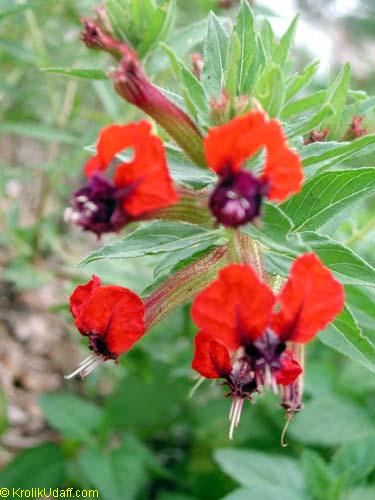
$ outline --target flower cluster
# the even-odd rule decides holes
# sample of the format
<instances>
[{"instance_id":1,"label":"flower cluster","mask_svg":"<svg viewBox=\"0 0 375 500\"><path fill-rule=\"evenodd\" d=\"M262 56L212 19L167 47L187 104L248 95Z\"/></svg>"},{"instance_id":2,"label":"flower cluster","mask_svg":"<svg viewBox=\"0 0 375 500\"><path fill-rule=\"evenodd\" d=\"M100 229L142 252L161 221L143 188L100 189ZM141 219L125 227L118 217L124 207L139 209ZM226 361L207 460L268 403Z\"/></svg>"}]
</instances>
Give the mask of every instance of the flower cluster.
<instances>
[{"instance_id":1,"label":"flower cluster","mask_svg":"<svg viewBox=\"0 0 375 500\"><path fill-rule=\"evenodd\" d=\"M117 94L145 113L164 129L187 156L200 168L209 168L217 176L212 185L202 191L187 188L172 180L164 144L146 120L124 125L110 125L100 131L95 154L83 167L88 182L73 194L71 206L65 216L86 231L91 231L97 235L119 231L127 224L144 220L176 218L181 221L191 221L191 207L202 214L201 223L213 227L220 225L225 227L226 242L193 263L182 268L144 300L129 289L114 285L103 285L96 275L85 285L78 286L70 297L70 306L76 327L88 340L92 353L68 378L88 375L98 364L115 359L127 351L170 311L185 302L192 302L191 317L200 329L194 340L195 350L192 366L204 379L221 379L232 400L230 411L230 438L239 422L244 400L252 402L267 388L281 395L281 405L290 413L299 411L302 406L303 348L341 312L344 302L343 288L314 253L307 253L296 259L280 293L269 286L272 280L262 264L257 243L244 233L240 233L240 227L249 223L261 224L262 203L265 198L274 203L283 201L300 191L303 181L303 171L300 157L289 145L281 124L267 115L255 101L249 111L250 100L245 95L246 106L239 106L235 115L204 131L149 81L134 51L115 39L96 21L85 20L82 39L88 47L107 51L117 59L119 66L111 75ZM307 142L325 139L328 130L311 136ZM258 261L260 268L253 269L255 247ZM201 70L200 59L195 57L197 76ZM186 195L192 203L188 207L180 201ZM358 120L352 127L357 134L360 124Z\"/></svg>"}]
</instances>

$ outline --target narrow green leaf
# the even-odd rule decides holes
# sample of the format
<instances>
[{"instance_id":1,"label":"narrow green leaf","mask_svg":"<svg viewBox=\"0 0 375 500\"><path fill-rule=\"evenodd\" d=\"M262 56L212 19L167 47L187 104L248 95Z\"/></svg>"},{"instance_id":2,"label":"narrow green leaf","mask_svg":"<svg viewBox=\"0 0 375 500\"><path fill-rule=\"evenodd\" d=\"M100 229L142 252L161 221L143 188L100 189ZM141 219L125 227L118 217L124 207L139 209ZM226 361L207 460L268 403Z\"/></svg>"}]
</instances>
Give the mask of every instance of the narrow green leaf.
<instances>
[{"instance_id":1,"label":"narrow green leaf","mask_svg":"<svg viewBox=\"0 0 375 500\"><path fill-rule=\"evenodd\" d=\"M328 105L324 105L319 112L308 118L304 118L294 122L290 125L285 125L284 129L286 134L289 139L293 138L297 136L305 134L316 128L326 119L333 114L333 108Z\"/></svg>"},{"instance_id":2,"label":"narrow green leaf","mask_svg":"<svg viewBox=\"0 0 375 500\"><path fill-rule=\"evenodd\" d=\"M206 241L215 241L221 232L220 230L208 230L198 226L184 223L155 221L144 225L133 232L121 238L116 239L90 255L80 264L82 266L94 261L106 258L113 259L123 259L139 257L146 255L160 254L188 247Z\"/></svg>"},{"instance_id":3,"label":"narrow green leaf","mask_svg":"<svg viewBox=\"0 0 375 500\"><path fill-rule=\"evenodd\" d=\"M73 68L52 67L40 68L40 70L45 72L63 75L69 77L74 77L93 80L108 80L108 76L104 71L92 68Z\"/></svg>"},{"instance_id":4,"label":"narrow green leaf","mask_svg":"<svg viewBox=\"0 0 375 500\"><path fill-rule=\"evenodd\" d=\"M251 66L254 60L257 48L257 43L256 34L254 28L254 17L250 6L248 0L241 0L240 7L237 16L234 31L238 36L240 44L240 53L238 69L238 87L239 95L248 93L251 87Z\"/></svg>"},{"instance_id":5,"label":"narrow green leaf","mask_svg":"<svg viewBox=\"0 0 375 500\"><path fill-rule=\"evenodd\" d=\"M333 476L328 466L318 453L308 449L303 451L302 458L302 463L305 479L307 485L308 491L312 494L314 499L319 500L326 500L331 497L327 496L328 492L333 481Z\"/></svg>"},{"instance_id":6,"label":"narrow green leaf","mask_svg":"<svg viewBox=\"0 0 375 500\"><path fill-rule=\"evenodd\" d=\"M172 177L177 182L184 183L199 188L215 183L216 175L208 169L203 169L198 167L189 160L181 151L170 145L166 146L168 162L168 167Z\"/></svg>"},{"instance_id":7,"label":"narrow green leaf","mask_svg":"<svg viewBox=\"0 0 375 500\"><path fill-rule=\"evenodd\" d=\"M55 141L68 144L73 144L78 142L78 138L66 132L54 129L47 125L43 125L33 122L22 122L19 121L15 122L4 122L0 124L0 130L15 135L34 138L45 141Z\"/></svg>"},{"instance_id":8,"label":"narrow green leaf","mask_svg":"<svg viewBox=\"0 0 375 500\"><path fill-rule=\"evenodd\" d=\"M281 119L287 119L293 116L309 111L314 108L321 105L325 102L327 94L327 90L320 90L298 100L292 102L285 106L281 114Z\"/></svg>"},{"instance_id":9,"label":"narrow green leaf","mask_svg":"<svg viewBox=\"0 0 375 500\"><path fill-rule=\"evenodd\" d=\"M312 232L303 232L301 236L305 244L309 246L311 250L315 252L325 265L331 269L339 280L344 284L350 284L375 287L375 268L368 263L351 249L340 243L331 239L327 236Z\"/></svg>"},{"instance_id":10,"label":"narrow green leaf","mask_svg":"<svg viewBox=\"0 0 375 500\"><path fill-rule=\"evenodd\" d=\"M306 182L301 191L281 206L286 215L292 220L295 225L295 231L304 231L317 229L330 220L346 208L365 198L375 192L375 168L359 168L357 169L349 169L342 171L331 171L318 174Z\"/></svg>"},{"instance_id":11,"label":"narrow green leaf","mask_svg":"<svg viewBox=\"0 0 375 500\"><path fill-rule=\"evenodd\" d=\"M237 90L238 86L237 82L238 78L238 73L241 67L241 45L239 37L236 31L233 31L231 36L230 43L228 60L228 64L225 73L225 89L229 96L233 98L237 97Z\"/></svg>"},{"instance_id":12,"label":"narrow green leaf","mask_svg":"<svg viewBox=\"0 0 375 500\"><path fill-rule=\"evenodd\" d=\"M358 326L350 310L347 307L336 319L333 323L326 328L318 337L324 344L334 349L357 362L361 364L369 370L375 373L375 346L367 337L363 335L361 330Z\"/></svg>"},{"instance_id":13,"label":"narrow green leaf","mask_svg":"<svg viewBox=\"0 0 375 500\"><path fill-rule=\"evenodd\" d=\"M208 23L207 36L204 48L204 64L201 77L201 82L209 97L219 99L224 88L225 84L225 70L227 62L229 43L229 36L216 16L211 12L208 19Z\"/></svg>"},{"instance_id":14,"label":"narrow green leaf","mask_svg":"<svg viewBox=\"0 0 375 500\"><path fill-rule=\"evenodd\" d=\"M296 31L298 20L299 15L296 15L287 30L282 37L279 42L274 51L273 60L283 68L285 66L291 46L293 43Z\"/></svg>"},{"instance_id":15,"label":"narrow green leaf","mask_svg":"<svg viewBox=\"0 0 375 500\"><path fill-rule=\"evenodd\" d=\"M254 89L254 96L258 99L262 106L272 118L278 116L283 106L285 99L285 89L283 75L281 68L273 63L270 63L259 77Z\"/></svg>"},{"instance_id":16,"label":"narrow green leaf","mask_svg":"<svg viewBox=\"0 0 375 500\"><path fill-rule=\"evenodd\" d=\"M319 67L319 61L316 61L307 67L306 67L302 74L298 74L293 76L287 81L286 90L286 102L287 102L310 83L313 77L316 73Z\"/></svg>"},{"instance_id":17,"label":"narrow green leaf","mask_svg":"<svg viewBox=\"0 0 375 500\"><path fill-rule=\"evenodd\" d=\"M300 153L303 163L305 175L307 177L327 169L344 162L375 153L375 135L369 135L359 138L352 142L331 142L314 143L303 147Z\"/></svg>"},{"instance_id":18,"label":"narrow green leaf","mask_svg":"<svg viewBox=\"0 0 375 500\"><path fill-rule=\"evenodd\" d=\"M333 83L331 87L329 87L327 96L326 103L331 105L334 110L334 117L327 122L327 126L331 129L331 136L335 137L339 128L347 97L349 88L351 73L349 64L346 64Z\"/></svg>"}]
</instances>

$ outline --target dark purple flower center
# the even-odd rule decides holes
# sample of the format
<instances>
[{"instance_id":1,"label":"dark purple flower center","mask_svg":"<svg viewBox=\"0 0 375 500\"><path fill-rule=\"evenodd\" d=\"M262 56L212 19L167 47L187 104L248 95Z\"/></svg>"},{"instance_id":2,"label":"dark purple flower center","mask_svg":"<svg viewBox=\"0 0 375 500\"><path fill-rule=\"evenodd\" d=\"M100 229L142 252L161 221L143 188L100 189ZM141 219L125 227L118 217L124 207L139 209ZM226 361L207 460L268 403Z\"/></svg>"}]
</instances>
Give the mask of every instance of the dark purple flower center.
<instances>
[{"instance_id":1,"label":"dark purple flower center","mask_svg":"<svg viewBox=\"0 0 375 500\"><path fill-rule=\"evenodd\" d=\"M277 372L282 368L282 355L286 348L286 344L276 335L272 331L268 330L261 338L254 342L247 345L244 353L234 366L233 370L226 383L230 388L230 395L233 397L239 397L247 399L251 399L251 395L256 391L260 392L265 385L269 386L274 389L277 386L275 377Z\"/></svg>"},{"instance_id":2,"label":"dark purple flower center","mask_svg":"<svg viewBox=\"0 0 375 500\"><path fill-rule=\"evenodd\" d=\"M221 173L221 178L219 182L210 197L210 208L217 221L227 227L237 227L251 221L261 214L261 206L263 197L267 194L268 188L268 184L249 171L241 170L234 172L229 168L225 168Z\"/></svg>"},{"instance_id":3,"label":"dark purple flower center","mask_svg":"<svg viewBox=\"0 0 375 500\"><path fill-rule=\"evenodd\" d=\"M85 230L91 231L95 233L99 236L104 233L119 231L129 221L129 217L123 208L123 202L127 195L131 192L132 188L117 188L114 184L99 173L94 173L90 178L87 184L77 191L73 193L72 207L67 211L67 217Z\"/></svg>"},{"instance_id":4,"label":"dark purple flower center","mask_svg":"<svg viewBox=\"0 0 375 500\"><path fill-rule=\"evenodd\" d=\"M102 335L94 334L90 334L89 337L89 348L97 354L104 358L105 360L112 359L116 359L117 356L116 356L110 352L105 342L105 340Z\"/></svg>"}]
</instances>

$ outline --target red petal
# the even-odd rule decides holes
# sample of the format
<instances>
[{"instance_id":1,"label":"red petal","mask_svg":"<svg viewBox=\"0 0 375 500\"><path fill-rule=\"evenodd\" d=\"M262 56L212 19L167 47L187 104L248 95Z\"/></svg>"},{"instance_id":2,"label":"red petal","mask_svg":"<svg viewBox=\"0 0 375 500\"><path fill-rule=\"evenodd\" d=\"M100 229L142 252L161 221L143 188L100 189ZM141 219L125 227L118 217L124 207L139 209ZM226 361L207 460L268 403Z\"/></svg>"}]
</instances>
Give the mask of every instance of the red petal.
<instances>
[{"instance_id":1,"label":"red petal","mask_svg":"<svg viewBox=\"0 0 375 500\"><path fill-rule=\"evenodd\" d=\"M139 296L130 290L123 289L122 299L116 304L113 310L113 314L109 328L105 336L105 342L109 351L115 355L119 355L129 350L144 334L146 330L144 319L144 308L143 303Z\"/></svg>"},{"instance_id":2,"label":"red petal","mask_svg":"<svg viewBox=\"0 0 375 500\"><path fill-rule=\"evenodd\" d=\"M85 285L81 285L77 286L73 293L71 294L70 299L70 310L75 320L79 320L81 313L87 302L92 295L95 290L100 286L101 282L100 278L94 275L93 275L92 279Z\"/></svg>"},{"instance_id":3,"label":"red petal","mask_svg":"<svg viewBox=\"0 0 375 500\"><path fill-rule=\"evenodd\" d=\"M289 350L286 350L281 357L282 367L276 374L276 383L286 386L292 384L303 371L303 368L295 358L293 351Z\"/></svg>"},{"instance_id":4,"label":"red petal","mask_svg":"<svg viewBox=\"0 0 375 500\"><path fill-rule=\"evenodd\" d=\"M232 370L232 366L228 349L222 344L214 340L209 336L202 332L199 332L194 339L195 349L194 358L192 364L192 368L206 378L223 378L228 377Z\"/></svg>"},{"instance_id":5,"label":"red petal","mask_svg":"<svg viewBox=\"0 0 375 500\"><path fill-rule=\"evenodd\" d=\"M94 277L87 285L77 287L70 298L71 304L71 310L77 327L83 335L95 334L102 336L109 351L113 354L118 355L127 350L145 333L144 316L144 308L141 300L133 291L117 286L101 286L99 278Z\"/></svg>"},{"instance_id":6,"label":"red petal","mask_svg":"<svg viewBox=\"0 0 375 500\"><path fill-rule=\"evenodd\" d=\"M97 147L97 154L103 164L107 166L114 158L117 154L126 149L134 147L140 135L149 135L151 130L151 126L147 121L143 120L138 122L125 125L112 125L102 129L100 132Z\"/></svg>"},{"instance_id":7,"label":"red petal","mask_svg":"<svg viewBox=\"0 0 375 500\"><path fill-rule=\"evenodd\" d=\"M282 131L281 125L275 120L271 120L268 125L268 137L266 161L263 173L263 178L269 182L270 186L270 190L268 194L268 199L281 201L300 190L304 177L302 165L299 155L295 152L287 147L285 138Z\"/></svg>"},{"instance_id":8,"label":"red petal","mask_svg":"<svg viewBox=\"0 0 375 500\"><path fill-rule=\"evenodd\" d=\"M149 128L139 127L133 137L133 141L131 145L134 150L134 159L130 162L121 164L117 167L114 180L117 187L135 186L124 202L124 209L134 217L146 212L163 208L174 204L178 198L173 185L167 166L164 147L162 141L157 137L151 134Z\"/></svg>"},{"instance_id":9,"label":"red petal","mask_svg":"<svg viewBox=\"0 0 375 500\"><path fill-rule=\"evenodd\" d=\"M274 315L272 321L272 328L275 332L286 340L302 343L306 343L313 339L316 334L325 327L340 313L344 306L344 293L342 285L334 278L332 274L321 262L315 254L305 254L296 260L292 267L290 277L283 289L278 299L282 310Z\"/></svg>"},{"instance_id":10,"label":"red petal","mask_svg":"<svg viewBox=\"0 0 375 500\"><path fill-rule=\"evenodd\" d=\"M84 171L87 176L90 177L93 173L98 172L104 171L106 167L107 166L103 164L98 156L94 156L87 161L84 167Z\"/></svg>"},{"instance_id":11,"label":"red petal","mask_svg":"<svg viewBox=\"0 0 375 500\"><path fill-rule=\"evenodd\" d=\"M251 267L244 265L231 265L221 270L217 279L197 296L192 306L192 318L201 329L212 338L216 339L224 344L232 351L243 345L260 337L263 333L269 321L274 301L274 295L267 285L261 282Z\"/></svg>"},{"instance_id":12,"label":"red petal","mask_svg":"<svg viewBox=\"0 0 375 500\"><path fill-rule=\"evenodd\" d=\"M223 168L229 166L234 170L238 170L243 162L257 151L266 141L266 114L259 111L252 111L245 115L237 117L232 120L228 123L222 126L211 128L204 140L205 153L208 165L217 173Z\"/></svg>"}]
</instances>

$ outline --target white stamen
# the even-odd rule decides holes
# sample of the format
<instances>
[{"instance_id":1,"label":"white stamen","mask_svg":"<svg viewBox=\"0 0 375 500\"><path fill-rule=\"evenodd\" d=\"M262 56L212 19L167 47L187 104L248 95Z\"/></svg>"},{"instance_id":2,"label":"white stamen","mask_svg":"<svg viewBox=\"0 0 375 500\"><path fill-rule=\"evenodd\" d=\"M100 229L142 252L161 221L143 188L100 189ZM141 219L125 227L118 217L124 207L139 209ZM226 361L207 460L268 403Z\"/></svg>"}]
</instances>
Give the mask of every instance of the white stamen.
<instances>
[{"instance_id":1,"label":"white stamen","mask_svg":"<svg viewBox=\"0 0 375 500\"><path fill-rule=\"evenodd\" d=\"M90 373L100 364L104 361L103 358L93 355L91 355L88 357L79 364L78 368L71 373L71 374L64 376L64 379L69 380L73 378L77 375L79 374L82 378L86 376Z\"/></svg>"},{"instance_id":2,"label":"white stamen","mask_svg":"<svg viewBox=\"0 0 375 500\"><path fill-rule=\"evenodd\" d=\"M269 365L267 363L265 366L265 385L269 386L270 388L272 385L272 376Z\"/></svg>"},{"instance_id":3,"label":"white stamen","mask_svg":"<svg viewBox=\"0 0 375 500\"><path fill-rule=\"evenodd\" d=\"M90 212L94 212L98 211L98 207L93 202L89 201L87 201L84 206L85 210L89 210Z\"/></svg>"},{"instance_id":4,"label":"white stamen","mask_svg":"<svg viewBox=\"0 0 375 500\"><path fill-rule=\"evenodd\" d=\"M206 379L204 377L200 377L189 392L188 397L189 399L192 398L195 393L201 385Z\"/></svg>"},{"instance_id":5,"label":"white stamen","mask_svg":"<svg viewBox=\"0 0 375 500\"><path fill-rule=\"evenodd\" d=\"M77 197L76 200L80 203L85 203L89 200L87 196L83 195L81 195Z\"/></svg>"},{"instance_id":6,"label":"white stamen","mask_svg":"<svg viewBox=\"0 0 375 500\"><path fill-rule=\"evenodd\" d=\"M229 433L229 439L232 440L233 438L233 434L235 429L238 425L240 421L241 413L243 405L243 398L239 397L240 398L234 398L232 402L233 408L233 412L232 410L232 406L230 411L231 417L231 421Z\"/></svg>"}]
</instances>

